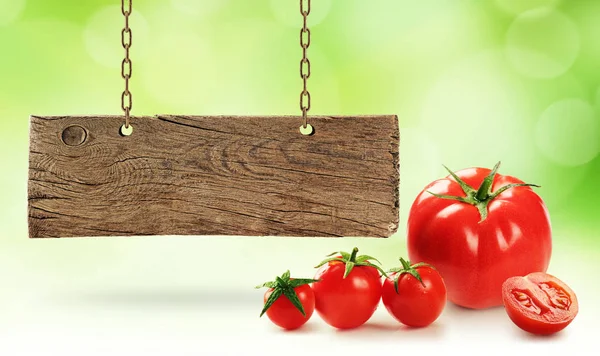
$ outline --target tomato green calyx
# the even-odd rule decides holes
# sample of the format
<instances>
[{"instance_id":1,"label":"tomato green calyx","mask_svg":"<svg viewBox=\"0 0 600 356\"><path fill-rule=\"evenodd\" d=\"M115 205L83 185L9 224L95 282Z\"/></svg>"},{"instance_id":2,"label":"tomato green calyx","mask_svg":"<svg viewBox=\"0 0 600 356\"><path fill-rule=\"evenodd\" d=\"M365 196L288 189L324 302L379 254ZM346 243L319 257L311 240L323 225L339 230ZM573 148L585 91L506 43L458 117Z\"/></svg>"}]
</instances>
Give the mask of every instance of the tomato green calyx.
<instances>
[{"instance_id":1,"label":"tomato green calyx","mask_svg":"<svg viewBox=\"0 0 600 356\"><path fill-rule=\"evenodd\" d=\"M388 271L388 273L396 273L393 278L395 290L397 294L399 294L398 285L400 277L405 274L409 274L415 278L425 287L425 285L419 273L415 268L424 267L428 267L434 269L431 265L422 262L412 265L407 261L400 257L400 261L403 267L397 268L393 268Z\"/></svg>"},{"instance_id":2,"label":"tomato green calyx","mask_svg":"<svg viewBox=\"0 0 600 356\"><path fill-rule=\"evenodd\" d=\"M457 196L437 194L430 191L427 192L438 198L452 200L454 200L475 206L478 210L481 218L479 223L483 222L487 217L488 213L488 204L505 191L512 188L525 186L530 187L540 187L539 185L523 183L508 184L492 192L492 187L495 177L500 166L501 162L498 162L491 171L489 175L485 178L480 186L477 190L470 186L451 170L445 166L444 167L460 186L465 194L465 196Z\"/></svg>"},{"instance_id":3,"label":"tomato green calyx","mask_svg":"<svg viewBox=\"0 0 600 356\"><path fill-rule=\"evenodd\" d=\"M379 271L382 275L387 277L387 275L383 269L377 265L373 264L369 260L375 261L379 264L381 264L377 259L371 256L367 255L362 255L358 256L358 248L355 247L351 253L340 251L334 252L328 255L326 259L319 263L315 268L318 268L330 262L337 261L345 264L344 279L350 274L354 267L359 266L367 266L375 268ZM338 255L335 257L331 256Z\"/></svg>"},{"instance_id":4,"label":"tomato green calyx","mask_svg":"<svg viewBox=\"0 0 600 356\"><path fill-rule=\"evenodd\" d=\"M260 315L261 318L266 311L270 308L277 299L283 295L288 298L293 305L301 312L303 316L306 316L303 306L294 289L297 287L319 281L314 279L294 279L290 278L290 271L288 270L281 276L276 277L275 281L266 282L261 285L255 287L256 289L263 288L269 288L273 290L266 302Z\"/></svg>"}]
</instances>

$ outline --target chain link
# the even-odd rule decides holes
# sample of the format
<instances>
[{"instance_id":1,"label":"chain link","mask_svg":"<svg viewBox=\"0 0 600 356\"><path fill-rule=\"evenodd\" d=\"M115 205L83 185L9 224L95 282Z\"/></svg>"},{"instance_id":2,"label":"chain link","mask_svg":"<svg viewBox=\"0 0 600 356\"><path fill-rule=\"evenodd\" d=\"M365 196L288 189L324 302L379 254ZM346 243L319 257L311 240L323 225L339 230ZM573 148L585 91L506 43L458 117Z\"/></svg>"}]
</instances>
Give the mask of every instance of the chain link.
<instances>
[{"instance_id":1,"label":"chain link","mask_svg":"<svg viewBox=\"0 0 600 356\"><path fill-rule=\"evenodd\" d=\"M129 84L132 74L132 62L130 58L130 49L132 45L132 31L129 25L129 18L132 13L132 4L133 0L121 0L121 9L125 19L125 26L121 33L121 39L122 45L125 51L125 57L121 65L121 73L122 77L125 81L125 89L122 93L121 98L121 107L125 115L125 128L129 130L130 122L130 114L132 107L132 95L129 89Z\"/></svg>"},{"instance_id":2,"label":"chain link","mask_svg":"<svg viewBox=\"0 0 600 356\"><path fill-rule=\"evenodd\" d=\"M311 107L311 97L307 85L308 79L311 75L311 65L307 55L311 40L311 33L308 27L308 16L311 11L311 0L300 0L300 12L303 17L303 26L300 32L300 44L302 48L303 57L300 63L300 74L303 81L303 89L300 95L300 108L302 112L303 121L304 121L303 127L306 128L308 124L307 115Z\"/></svg>"}]
</instances>

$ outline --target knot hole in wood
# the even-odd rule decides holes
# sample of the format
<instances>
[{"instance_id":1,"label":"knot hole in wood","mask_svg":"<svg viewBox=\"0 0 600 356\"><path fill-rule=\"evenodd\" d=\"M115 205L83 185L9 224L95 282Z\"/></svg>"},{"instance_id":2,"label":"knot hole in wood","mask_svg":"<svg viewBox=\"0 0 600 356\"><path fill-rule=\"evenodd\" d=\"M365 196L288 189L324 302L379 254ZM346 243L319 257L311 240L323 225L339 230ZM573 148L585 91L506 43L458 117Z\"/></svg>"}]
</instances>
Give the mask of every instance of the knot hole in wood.
<instances>
[{"instance_id":1,"label":"knot hole in wood","mask_svg":"<svg viewBox=\"0 0 600 356\"><path fill-rule=\"evenodd\" d=\"M61 136L63 143L69 146L77 146L81 145L86 141L87 137L87 131L82 127L78 125L73 125L65 128L63 131Z\"/></svg>"}]
</instances>

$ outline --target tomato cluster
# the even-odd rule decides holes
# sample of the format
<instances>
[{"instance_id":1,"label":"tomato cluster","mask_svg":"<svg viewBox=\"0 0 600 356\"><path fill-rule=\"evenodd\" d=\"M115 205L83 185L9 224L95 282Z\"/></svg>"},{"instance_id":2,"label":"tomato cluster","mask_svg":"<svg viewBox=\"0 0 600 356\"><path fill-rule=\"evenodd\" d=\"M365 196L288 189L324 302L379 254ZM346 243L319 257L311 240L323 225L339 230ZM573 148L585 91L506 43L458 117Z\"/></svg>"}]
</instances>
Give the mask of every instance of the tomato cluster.
<instances>
[{"instance_id":1,"label":"tomato cluster","mask_svg":"<svg viewBox=\"0 0 600 356\"><path fill-rule=\"evenodd\" d=\"M368 321L382 301L388 312L398 321L408 326L423 327L433 323L443 311L447 299L460 306L473 309L489 308L503 305L510 319L520 328L533 334L552 334L565 328L577 315L579 307L575 293L561 280L546 273L552 252L552 235L549 215L543 200L531 189L538 186L526 183L514 177L497 174L500 162L493 169L471 168L455 172L448 169L449 176L432 182L418 195L410 210L407 229L407 246L409 257L416 265L400 259L401 266L386 273L375 262L380 263L371 256L358 256L356 247L351 253L339 252L332 254L317 266L318 270L314 279L291 280L288 272L275 281L264 284L270 288L265 295L265 311L274 323L286 329L295 329L306 323L315 310L326 323L338 329L356 328Z\"/></svg>"},{"instance_id":2,"label":"tomato cluster","mask_svg":"<svg viewBox=\"0 0 600 356\"><path fill-rule=\"evenodd\" d=\"M554 277L545 273L550 261L552 249L552 235L549 213L542 199L531 189L537 185L525 183L518 178L497 174L500 162L493 169L479 168L470 168L455 172L448 169L449 176L435 181L425 187L415 200L410 210L407 231L407 250L411 259L433 264L440 271L448 287L448 299L455 304L468 308L480 309L504 305L511 320L522 329L535 334L546 334L559 331L571 322L579 310L576 296L568 286Z\"/></svg>"},{"instance_id":3,"label":"tomato cluster","mask_svg":"<svg viewBox=\"0 0 600 356\"><path fill-rule=\"evenodd\" d=\"M289 330L298 328L308 321L315 310L326 323L338 329L351 329L361 326L371 318L381 301L392 316L400 322L408 326L423 327L433 323L443 311L446 301L446 287L439 273L430 265L419 263L413 265L401 258L402 266L391 270L387 273L371 261L379 262L373 257L365 255L357 256L358 249L354 248L352 253L336 252L320 263L314 279L291 279L289 271L272 282L268 282L260 286L269 288L265 294L265 304L263 311L276 325Z\"/></svg>"},{"instance_id":4,"label":"tomato cluster","mask_svg":"<svg viewBox=\"0 0 600 356\"><path fill-rule=\"evenodd\" d=\"M407 231L407 246L409 259L434 264L447 282L449 300L456 304L467 308L480 309L502 305L501 286L506 279L515 276L521 276L534 272L545 272L549 264L551 253L551 232L549 214L542 200L531 188L532 184L527 184L516 178L497 174L498 164L493 170L482 168L472 168L450 173L448 177L432 182L419 194L410 210Z\"/></svg>"}]
</instances>

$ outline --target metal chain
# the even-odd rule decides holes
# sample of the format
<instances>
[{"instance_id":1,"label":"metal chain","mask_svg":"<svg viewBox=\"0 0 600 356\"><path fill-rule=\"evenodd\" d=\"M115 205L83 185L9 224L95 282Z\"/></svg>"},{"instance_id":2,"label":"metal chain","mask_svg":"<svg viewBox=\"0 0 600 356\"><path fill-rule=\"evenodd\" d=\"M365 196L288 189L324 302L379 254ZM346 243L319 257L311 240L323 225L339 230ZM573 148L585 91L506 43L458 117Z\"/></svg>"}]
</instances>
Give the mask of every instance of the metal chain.
<instances>
[{"instance_id":1,"label":"metal chain","mask_svg":"<svg viewBox=\"0 0 600 356\"><path fill-rule=\"evenodd\" d=\"M122 31L121 35L122 45L125 51L125 56L121 66L121 73L122 77L125 81L125 89L121 96L121 106L125 116L125 129L129 129L130 125L130 112L132 108L132 95L129 89L129 84L132 74L132 62L130 58L130 49L132 45L132 32L129 26L129 18L132 13L132 4L133 0L121 0L121 9L125 19L125 26Z\"/></svg>"},{"instance_id":2,"label":"metal chain","mask_svg":"<svg viewBox=\"0 0 600 356\"><path fill-rule=\"evenodd\" d=\"M308 123L307 114L311 107L311 97L307 87L307 82L311 75L311 65L307 56L307 52L311 41L311 32L307 25L308 16L311 11L311 0L300 0L300 11L303 18L303 26L300 32L300 44L302 48L303 57L300 63L300 74L303 81L303 89L300 96L300 106L304 123L303 126L306 130Z\"/></svg>"}]
</instances>

